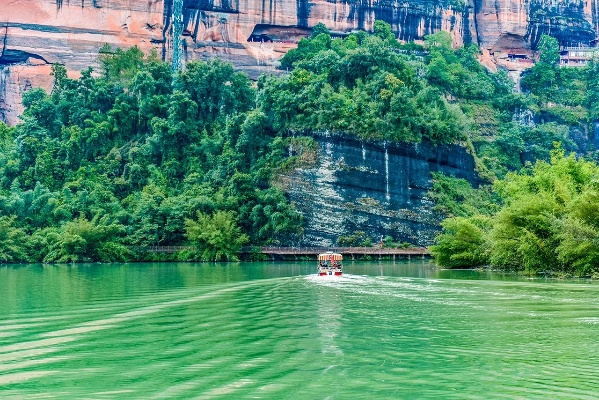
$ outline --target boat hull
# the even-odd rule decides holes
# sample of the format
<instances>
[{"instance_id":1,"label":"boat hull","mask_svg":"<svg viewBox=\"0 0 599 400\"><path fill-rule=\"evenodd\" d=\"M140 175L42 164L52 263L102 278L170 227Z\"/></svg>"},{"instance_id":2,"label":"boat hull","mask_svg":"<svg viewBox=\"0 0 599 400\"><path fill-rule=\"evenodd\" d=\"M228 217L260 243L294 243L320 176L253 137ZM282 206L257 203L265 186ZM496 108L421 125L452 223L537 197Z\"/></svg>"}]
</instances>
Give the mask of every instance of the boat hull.
<instances>
[{"instance_id":1,"label":"boat hull","mask_svg":"<svg viewBox=\"0 0 599 400\"><path fill-rule=\"evenodd\" d=\"M342 271L339 269L333 269L323 268L319 268L318 273L319 276L342 276Z\"/></svg>"}]
</instances>

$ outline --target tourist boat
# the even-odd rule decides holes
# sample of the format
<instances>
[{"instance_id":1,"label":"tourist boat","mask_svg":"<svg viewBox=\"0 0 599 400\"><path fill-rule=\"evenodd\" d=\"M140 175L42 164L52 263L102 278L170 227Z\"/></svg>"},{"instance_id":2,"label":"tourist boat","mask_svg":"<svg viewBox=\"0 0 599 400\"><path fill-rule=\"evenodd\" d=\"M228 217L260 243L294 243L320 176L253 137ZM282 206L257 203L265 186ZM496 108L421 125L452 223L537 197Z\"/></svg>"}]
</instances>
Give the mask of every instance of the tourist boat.
<instances>
[{"instance_id":1,"label":"tourist boat","mask_svg":"<svg viewBox=\"0 0 599 400\"><path fill-rule=\"evenodd\" d=\"M329 252L319 254L318 259L318 276L342 276L342 255L340 254L329 251Z\"/></svg>"}]
</instances>

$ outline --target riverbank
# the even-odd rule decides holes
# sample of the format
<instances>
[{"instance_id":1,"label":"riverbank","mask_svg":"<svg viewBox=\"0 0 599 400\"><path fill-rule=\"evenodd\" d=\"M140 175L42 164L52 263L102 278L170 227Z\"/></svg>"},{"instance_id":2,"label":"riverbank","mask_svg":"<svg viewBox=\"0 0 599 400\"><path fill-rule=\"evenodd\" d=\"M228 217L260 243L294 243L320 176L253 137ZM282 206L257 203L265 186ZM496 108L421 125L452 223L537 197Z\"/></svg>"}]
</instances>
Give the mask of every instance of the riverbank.
<instances>
[{"instance_id":1,"label":"riverbank","mask_svg":"<svg viewBox=\"0 0 599 400\"><path fill-rule=\"evenodd\" d=\"M240 249L237 254L240 260L245 261L285 260L289 261L306 260L315 260L317 255L329 251L341 254L347 259L356 260L372 260L377 259L381 260L410 259L414 257L427 258L431 256L427 248L419 247L298 247L266 246L248 246ZM138 246L128 248L145 259L151 258L151 261L156 261L156 254L172 254L175 258L161 256L157 259L169 259L181 261L193 261L194 256L202 252L195 246Z\"/></svg>"}]
</instances>

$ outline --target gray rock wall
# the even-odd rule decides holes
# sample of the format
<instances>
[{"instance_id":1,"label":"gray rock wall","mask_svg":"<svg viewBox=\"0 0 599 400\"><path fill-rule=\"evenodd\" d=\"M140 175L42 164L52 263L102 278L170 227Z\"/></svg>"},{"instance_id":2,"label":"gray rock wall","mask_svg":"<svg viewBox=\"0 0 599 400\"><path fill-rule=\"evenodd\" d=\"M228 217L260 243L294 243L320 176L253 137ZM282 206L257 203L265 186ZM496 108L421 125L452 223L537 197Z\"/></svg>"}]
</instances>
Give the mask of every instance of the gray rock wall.
<instances>
[{"instance_id":1,"label":"gray rock wall","mask_svg":"<svg viewBox=\"0 0 599 400\"><path fill-rule=\"evenodd\" d=\"M289 179L288 195L305 218L305 234L304 245L316 245L327 246L335 244L338 236L364 230L375 244L381 236L391 235L396 241L405 241L419 245L429 245L439 230L440 216L433 211L434 204L427 197L427 191L432 187L431 172L438 171L477 183L473 157L461 146L434 146L427 142L417 144L364 142L352 137L333 135L323 135L315 137L319 145L318 161L314 167L295 170Z\"/></svg>"}]
</instances>

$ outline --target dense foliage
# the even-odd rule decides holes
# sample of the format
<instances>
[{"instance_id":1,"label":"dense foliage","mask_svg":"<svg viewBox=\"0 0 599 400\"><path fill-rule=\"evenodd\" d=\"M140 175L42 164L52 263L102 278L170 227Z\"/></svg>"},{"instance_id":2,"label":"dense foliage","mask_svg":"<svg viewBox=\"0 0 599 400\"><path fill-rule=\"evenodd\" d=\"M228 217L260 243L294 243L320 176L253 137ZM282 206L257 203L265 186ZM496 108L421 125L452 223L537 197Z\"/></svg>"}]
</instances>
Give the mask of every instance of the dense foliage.
<instances>
[{"instance_id":1,"label":"dense foliage","mask_svg":"<svg viewBox=\"0 0 599 400\"><path fill-rule=\"evenodd\" d=\"M174 76L169 66L152 56L146 57L136 48L112 51L106 46L101 55L102 75L97 77L91 69L83 71L79 79L69 79L63 66L53 66L55 82L51 94L35 88L24 94L22 123L12 129L0 124L0 236L0 258L5 261L44 261L69 262L94 260L105 261L135 259L137 249L144 246L190 244L199 250L184 257L199 259L234 259L239 246L248 242L260 244L294 241L301 233L301 218L280 190L269 183L274 170L285 161L286 141L270 128L263 113L255 107L255 89L246 76L233 70L232 66L216 60L206 63L188 63L184 73Z\"/></svg>"},{"instance_id":2,"label":"dense foliage","mask_svg":"<svg viewBox=\"0 0 599 400\"><path fill-rule=\"evenodd\" d=\"M387 24L380 22L375 25L375 34L355 33L344 39L334 39L325 31L309 39L304 39L281 60L284 67L293 67L293 72L283 77L265 77L259 83L260 93L259 102L263 110L273 121L273 125L301 132L305 131L326 130L350 132L366 139L404 141L412 142L427 139L435 143L451 143L461 140L468 129L466 118L458 106L450 104L440 88L421 77L424 67L422 63L410 63L407 56L398 51L398 46Z\"/></svg>"},{"instance_id":3,"label":"dense foliage","mask_svg":"<svg viewBox=\"0 0 599 400\"><path fill-rule=\"evenodd\" d=\"M550 162L539 161L518 172L511 172L503 179L495 182L493 190L501 205L498 209L484 213L475 213L469 217L460 216L446 219L443 224L443 233L438 236L432 250L439 264L450 267L467 267L489 265L503 269L524 271L530 273L537 273L549 270L578 275L590 275L599 271L599 181L599 166L594 162L576 158L574 154L565 157L563 149L553 150Z\"/></svg>"},{"instance_id":4,"label":"dense foliage","mask_svg":"<svg viewBox=\"0 0 599 400\"><path fill-rule=\"evenodd\" d=\"M280 77L264 77L259 83L259 105L275 128L301 132L324 130L350 132L365 139L416 142L427 140L437 143L462 143L469 147L476 160L478 172L483 179L491 181L538 159L548 159L554 142L559 142L565 150L581 153L594 152L586 138L592 130L591 121L597 118L599 106L599 67L593 63L584 68L560 68L558 43L554 38L543 36L539 43L540 60L522 76L522 92L514 92L514 84L505 72L490 73L479 62L479 49L472 44L454 51L450 35L443 31L427 36L423 47L412 44L401 45L389 35L390 26L377 20L374 34L354 33L343 39L332 39L325 26L319 26L310 38L304 39L282 59L282 67L291 70L290 74Z\"/></svg>"},{"instance_id":5,"label":"dense foliage","mask_svg":"<svg viewBox=\"0 0 599 400\"><path fill-rule=\"evenodd\" d=\"M241 245L296 244L302 236L302 219L276 184L277 173L314 160L317 149L309 134L316 131L341 131L369 140L418 142L426 139L436 144L460 143L469 147L481 178L489 183L537 159L547 159L555 141L565 149L594 155L581 138L599 113L599 66L577 69L558 68L555 41L548 37L541 38L541 60L523 77L523 93L514 94L513 84L504 72L490 73L478 63L479 50L475 45L453 50L450 35L442 31L427 37L424 46L397 43L388 24L377 20L373 34L359 32L334 40L322 23L282 59L280 67L290 72L277 76L263 76L256 85L230 65L219 61L187 63L185 70L173 76L169 65L134 48L125 51L104 46L100 52L101 69L82 71L78 79L69 78L64 66L53 65L54 86L50 94L38 88L24 93L22 123L12 128L0 123L0 259L6 261L103 261L140 259L139 249L154 245L190 245L180 256L186 259L214 260L235 259ZM466 182L436 174L431 195L441 213L459 218L447 221L438 246L453 238L451 261L440 261L448 265L479 265L486 256L489 220L507 199L489 188L472 189ZM340 243L367 244L373 241L361 231L339 239ZM289 158L287 147L301 150ZM495 265L516 266L496 261Z\"/></svg>"},{"instance_id":6,"label":"dense foliage","mask_svg":"<svg viewBox=\"0 0 599 400\"><path fill-rule=\"evenodd\" d=\"M537 273L549 270L578 275L590 275L598 272L597 253L599 249L596 237L599 227L593 220L592 209L598 203L594 193L599 170L596 164L597 153L592 144L593 122L598 119L597 104L599 97L598 66L593 60L586 67L566 68L559 66L559 49L556 39L543 35L539 44L540 56L538 62L523 74L522 85L523 92L515 98L517 105L511 121L482 117L481 132L488 128L489 138L473 136L473 148L488 177L499 178L492 186L484 186L474 189L466 181L441 175L435 176L431 197L436 201L436 209L449 218L442 223L443 230L432 249L438 264L449 267L469 267L490 265L499 268ZM494 100L491 105L479 105L498 114L501 109ZM550 150L557 145L559 150Z\"/></svg>"}]
</instances>

